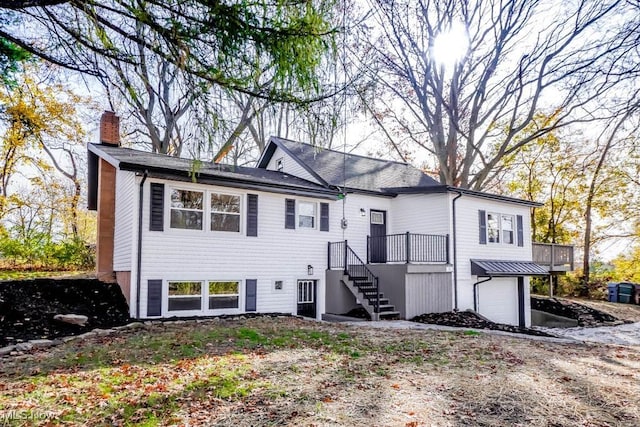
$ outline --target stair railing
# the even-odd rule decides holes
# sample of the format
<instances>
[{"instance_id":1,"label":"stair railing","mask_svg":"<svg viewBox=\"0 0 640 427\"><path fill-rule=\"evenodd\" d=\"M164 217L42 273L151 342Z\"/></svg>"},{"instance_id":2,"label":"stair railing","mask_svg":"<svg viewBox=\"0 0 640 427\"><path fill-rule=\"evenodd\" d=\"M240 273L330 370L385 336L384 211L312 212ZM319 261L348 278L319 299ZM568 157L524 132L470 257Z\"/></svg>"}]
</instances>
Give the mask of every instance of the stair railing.
<instances>
[{"instance_id":1,"label":"stair railing","mask_svg":"<svg viewBox=\"0 0 640 427\"><path fill-rule=\"evenodd\" d=\"M375 292L374 320L379 320L380 304L379 280L367 266L345 241L345 273L350 279L353 277L364 277L370 283L374 284ZM371 301L368 297L367 299L371 304Z\"/></svg>"},{"instance_id":2,"label":"stair railing","mask_svg":"<svg viewBox=\"0 0 640 427\"><path fill-rule=\"evenodd\" d=\"M379 320L380 304L379 280L355 252L348 244L347 240L336 242L328 242L328 265L329 269L335 269L342 268L345 275L350 278L358 289L369 302L371 305L371 300L365 295L357 281L353 281L353 277L364 278L369 282L374 284L376 293L373 320Z\"/></svg>"}]
</instances>

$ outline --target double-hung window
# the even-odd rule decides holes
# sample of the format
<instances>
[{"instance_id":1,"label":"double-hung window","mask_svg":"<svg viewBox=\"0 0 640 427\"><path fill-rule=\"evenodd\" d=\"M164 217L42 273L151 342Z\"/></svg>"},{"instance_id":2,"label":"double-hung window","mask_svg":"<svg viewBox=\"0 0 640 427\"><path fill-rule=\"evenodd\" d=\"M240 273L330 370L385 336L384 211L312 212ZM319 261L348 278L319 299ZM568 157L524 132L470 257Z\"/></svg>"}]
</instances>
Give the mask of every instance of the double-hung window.
<instances>
[{"instance_id":1,"label":"double-hung window","mask_svg":"<svg viewBox=\"0 0 640 427\"><path fill-rule=\"evenodd\" d=\"M193 312L196 311L201 312L209 310L230 309L238 309L240 302L240 281L208 281L203 283L202 281L168 281L168 312L187 311ZM203 307L203 302L207 304Z\"/></svg>"},{"instance_id":2,"label":"double-hung window","mask_svg":"<svg viewBox=\"0 0 640 427\"><path fill-rule=\"evenodd\" d=\"M174 229L204 230L206 226L205 219L209 214L210 223L208 226L211 231L240 232L241 222L242 199L240 195L179 189L171 189L170 212L170 227ZM205 195L210 196L210 206L206 208Z\"/></svg>"},{"instance_id":3,"label":"double-hung window","mask_svg":"<svg viewBox=\"0 0 640 427\"><path fill-rule=\"evenodd\" d=\"M500 243L500 215L495 213L487 213L487 241L491 243Z\"/></svg>"},{"instance_id":4,"label":"double-hung window","mask_svg":"<svg viewBox=\"0 0 640 427\"><path fill-rule=\"evenodd\" d=\"M211 231L240 232L241 204L241 197L237 195L224 194L220 193L211 193Z\"/></svg>"},{"instance_id":5,"label":"double-hung window","mask_svg":"<svg viewBox=\"0 0 640 427\"><path fill-rule=\"evenodd\" d=\"M502 242L506 244L514 244L514 217L511 215L501 215L501 220Z\"/></svg>"},{"instance_id":6,"label":"double-hung window","mask_svg":"<svg viewBox=\"0 0 640 427\"><path fill-rule=\"evenodd\" d=\"M486 242L492 243L515 244L515 240L516 222L515 217L516 216L489 212L486 215Z\"/></svg>"},{"instance_id":7,"label":"double-hung window","mask_svg":"<svg viewBox=\"0 0 640 427\"><path fill-rule=\"evenodd\" d=\"M171 201L170 228L201 230L203 229L203 205L204 193L199 191L195 191L176 189L172 189L171 194Z\"/></svg>"},{"instance_id":8,"label":"double-hung window","mask_svg":"<svg viewBox=\"0 0 640 427\"><path fill-rule=\"evenodd\" d=\"M195 310L200 311L202 306L202 283L198 281L170 281L168 284L168 311L190 311Z\"/></svg>"},{"instance_id":9,"label":"double-hung window","mask_svg":"<svg viewBox=\"0 0 640 427\"><path fill-rule=\"evenodd\" d=\"M218 309L239 308L239 302L240 282L236 281L208 281L208 309L211 310Z\"/></svg>"},{"instance_id":10,"label":"double-hung window","mask_svg":"<svg viewBox=\"0 0 640 427\"><path fill-rule=\"evenodd\" d=\"M298 228L315 228L316 218L316 204L311 202L307 202L299 201L297 206L298 210Z\"/></svg>"}]
</instances>

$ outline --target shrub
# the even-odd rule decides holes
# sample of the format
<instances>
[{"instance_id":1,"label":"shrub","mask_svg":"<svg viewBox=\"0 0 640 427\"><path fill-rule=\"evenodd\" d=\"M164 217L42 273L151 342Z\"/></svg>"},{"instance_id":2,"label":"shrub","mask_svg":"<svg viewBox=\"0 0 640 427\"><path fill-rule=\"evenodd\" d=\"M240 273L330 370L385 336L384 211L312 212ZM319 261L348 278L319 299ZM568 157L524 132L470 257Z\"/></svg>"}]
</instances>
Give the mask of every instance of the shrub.
<instances>
[{"instance_id":1,"label":"shrub","mask_svg":"<svg viewBox=\"0 0 640 427\"><path fill-rule=\"evenodd\" d=\"M3 261L13 268L17 267L50 270L78 270L91 269L95 264L95 257L93 248L80 239L72 239L59 242L54 242L39 238L21 239L11 238L5 235L0 241L0 254L3 258Z\"/></svg>"}]
</instances>

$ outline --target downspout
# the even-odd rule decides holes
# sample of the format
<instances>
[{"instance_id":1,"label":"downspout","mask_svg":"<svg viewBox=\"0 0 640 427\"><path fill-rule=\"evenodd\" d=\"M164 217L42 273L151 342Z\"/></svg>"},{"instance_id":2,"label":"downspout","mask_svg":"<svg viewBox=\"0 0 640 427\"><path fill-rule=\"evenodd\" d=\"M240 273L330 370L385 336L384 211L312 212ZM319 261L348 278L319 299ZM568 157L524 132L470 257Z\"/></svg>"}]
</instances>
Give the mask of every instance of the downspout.
<instances>
[{"instance_id":1,"label":"downspout","mask_svg":"<svg viewBox=\"0 0 640 427\"><path fill-rule=\"evenodd\" d=\"M478 301L477 288L479 284L484 283L490 281L494 277L490 276L487 279L481 280L475 283L474 282L473 288L474 306L474 310L477 314L478 310Z\"/></svg>"},{"instance_id":2,"label":"downspout","mask_svg":"<svg viewBox=\"0 0 640 427\"><path fill-rule=\"evenodd\" d=\"M453 248L453 270L454 292L454 310L458 311L458 285L457 280L458 276L457 261L457 250L456 215L456 201L463 196L462 191L456 191L457 195L452 201L452 218L453 222L452 226L453 236L452 242Z\"/></svg>"},{"instance_id":3,"label":"downspout","mask_svg":"<svg viewBox=\"0 0 640 427\"><path fill-rule=\"evenodd\" d=\"M141 181L139 187L138 226L137 258L136 287L136 319L140 319L140 311L141 277L142 240L143 206L143 202L144 184L148 175L148 171L145 170Z\"/></svg>"}]
</instances>

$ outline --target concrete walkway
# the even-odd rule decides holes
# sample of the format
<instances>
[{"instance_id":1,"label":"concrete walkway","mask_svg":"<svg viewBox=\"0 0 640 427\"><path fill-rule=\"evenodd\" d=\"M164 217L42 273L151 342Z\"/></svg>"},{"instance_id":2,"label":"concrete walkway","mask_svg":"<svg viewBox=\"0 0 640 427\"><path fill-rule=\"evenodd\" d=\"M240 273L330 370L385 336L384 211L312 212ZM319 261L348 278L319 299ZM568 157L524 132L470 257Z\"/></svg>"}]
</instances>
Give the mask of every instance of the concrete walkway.
<instances>
[{"instance_id":1,"label":"concrete walkway","mask_svg":"<svg viewBox=\"0 0 640 427\"><path fill-rule=\"evenodd\" d=\"M631 346L640 346L640 322L615 326L607 326L591 328L580 327L564 328L554 328L534 327L534 329L555 335L559 338L538 336L485 329L477 329L465 327L454 327L420 323L403 320L375 321L357 320L343 316L337 316L328 320L359 327L390 329L408 329L415 330L460 331L470 330L485 334L507 336L538 341L562 343L596 343Z\"/></svg>"},{"instance_id":2,"label":"concrete walkway","mask_svg":"<svg viewBox=\"0 0 640 427\"><path fill-rule=\"evenodd\" d=\"M590 328L581 327L565 328L547 328L537 327L537 329L556 335L582 341L631 346L640 346L640 322L626 324L615 326L609 326Z\"/></svg>"}]
</instances>

